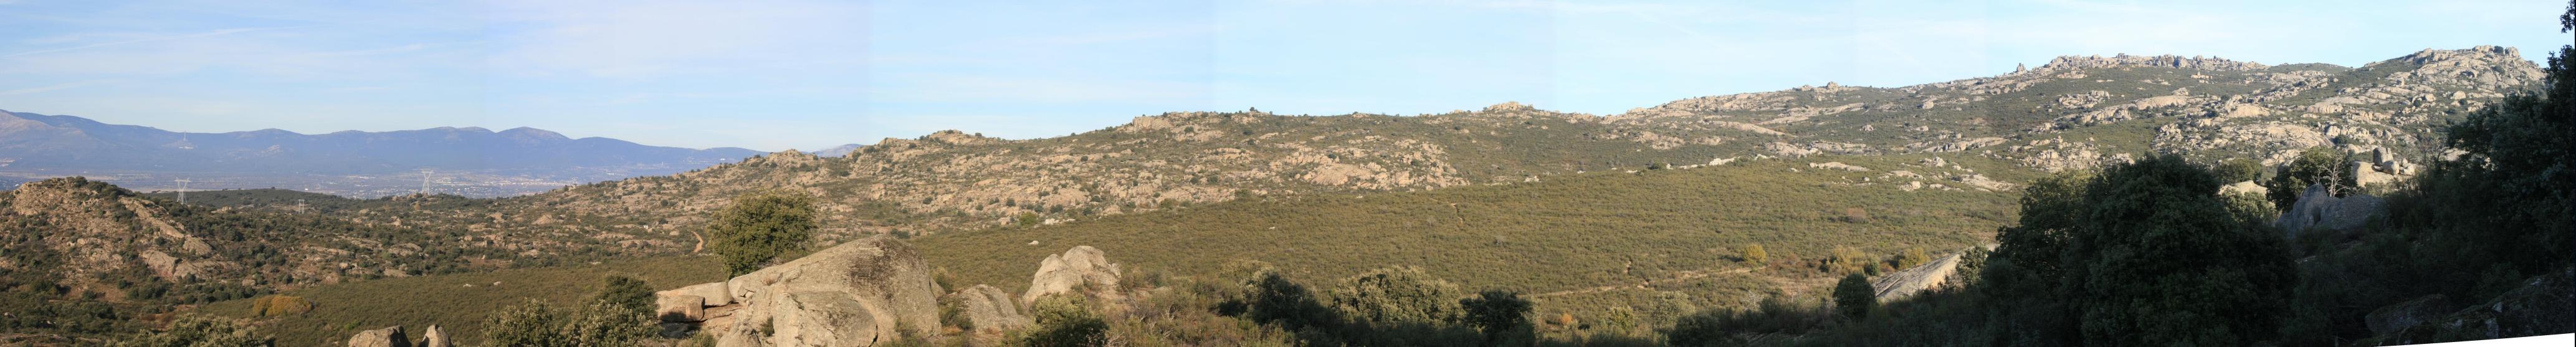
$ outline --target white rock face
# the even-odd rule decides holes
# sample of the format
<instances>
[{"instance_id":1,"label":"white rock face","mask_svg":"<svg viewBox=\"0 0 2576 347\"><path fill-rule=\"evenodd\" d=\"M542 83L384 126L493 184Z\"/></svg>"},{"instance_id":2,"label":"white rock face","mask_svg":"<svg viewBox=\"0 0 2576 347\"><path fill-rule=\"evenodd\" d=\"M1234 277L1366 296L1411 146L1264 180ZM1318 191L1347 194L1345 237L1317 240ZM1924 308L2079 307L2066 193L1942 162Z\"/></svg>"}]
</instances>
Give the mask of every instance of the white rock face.
<instances>
[{"instance_id":1,"label":"white rock face","mask_svg":"<svg viewBox=\"0 0 2576 347\"><path fill-rule=\"evenodd\" d=\"M705 306L720 306L732 304L726 282L714 282L688 286L656 293L656 297L679 296L697 296L703 298Z\"/></svg>"},{"instance_id":2,"label":"white rock face","mask_svg":"<svg viewBox=\"0 0 2576 347\"><path fill-rule=\"evenodd\" d=\"M451 347L452 343L440 326L433 325L424 330L419 343L414 344L417 347Z\"/></svg>"},{"instance_id":3,"label":"white rock face","mask_svg":"<svg viewBox=\"0 0 2576 347\"><path fill-rule=\"evenodd\" d=\"M2249 180L2235 183L2224 186L2220 188L2220 195L2241 194L2253 194L2259 196L2267 194L2267 189L2253 181Z\"/></svg>"},{"instance_id":4,"label":"white rock face","mask_svg":"<svg viewBox=\"0 0 2576 347\"><path fill-rule=\"evenodd\" d=\"M362 331L352 336L347 342L347 346L354 347L410 347L411 345L400 326L394 326L381 329Z\"/></svg>"},{"instance_id":5,"label":"white rock face","mask_svg":"<svg viewBox=\"0 0 2576 347\"><path fill-rule=\"evenodd\" d=\"M668 322L696 322L705 320L704 308L705 298L693 295L674 295L670 296L657 296L657 304L656 317Z\"/></svg>"},{"instance_id":6,"label":"white rock face","mask_svg":"<svg viewBox=\"0 0 2576 347\"><path fill-rule=\"evenodd\" d=\"M964 318L980 333L998 333L1025 328L1033 325L1032 319L1020 311L1012 298L1001 289L988 285L976 285L942 297L943 305L956 305L964 314Z\"/></svg>"},{"instance_id":7,"label":"white rock face","mask_svg":"<svg viewBox=\"0 0 2576 347\"><path fill-rule=\"evenodd\" d=\"M732 299L742 307L731 315L716 345L721 347L872 346L897 340L904 334L931 336L940 326L937 320L936 288L924 258L912 247L885 235L845 243L790 262L739 276L727 282Z\"/></svg>"},{"instance_id":8,"label":"white rock face","mask_svg":"<svg viewBox=\"0 0 2576 347\"><path fill-rule=\"evenodd\" d=\"M2307 188L2299 200L2275 222L2275 226L2286 232L2288 237L2294 237L2301 232L2311 229L2345 230L2361 226L2371 217L2384 211L2384 200L2365 194L2354 193L2344 197L2335 197L2326 190L2324 185L2320 184Z\"/></svg>"},{"instance_id":9,"label":"white rock face","mask_svg":"<svg viewBox=\"0 0 2576 347\"><path fill-rule=\"evenodd\" d=\"M1831 169L1859 172L1862 171L1871 171L1871 169L1859 166L1846 164L1839 162L1828 162L1824 163L1811 163L1807 164L1810 168Z\"/></svg>"},{"instance_id":10,"label":"white rock face","mask_svg":"<svg viewBox=\"0 0 2576 347\"><path fill-rule=\"evenodd\" d=\"M1075 247L1059 255L1051 255L1041 263L1040 268L1033 277L1031 285L1019 302L1024 306L1032 304L1040 297L1051 294L1075 292L1087 284L1102 289L1112 289L1117 287L1121 271L1118 265L1107 261L1102 251L1087 245ZM1109 295L1116 295L1116 290L1102 290Z\"/></svg>"}]
</instances>

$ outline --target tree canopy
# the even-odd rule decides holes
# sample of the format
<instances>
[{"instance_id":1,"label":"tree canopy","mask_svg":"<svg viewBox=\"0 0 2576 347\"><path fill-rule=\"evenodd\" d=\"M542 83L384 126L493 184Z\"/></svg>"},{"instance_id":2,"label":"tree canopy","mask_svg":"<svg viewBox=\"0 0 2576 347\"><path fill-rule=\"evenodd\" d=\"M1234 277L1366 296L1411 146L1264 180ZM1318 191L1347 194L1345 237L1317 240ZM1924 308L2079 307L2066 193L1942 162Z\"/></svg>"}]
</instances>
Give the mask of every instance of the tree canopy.
<instances>
[{"instance_id":1,"label":"tree canopy","mask_svg":"<svg viewBox=\"0 0 2576 347\"><path fill-rule=\"evenodd\" d=\"M716 213L709 228L712 241L711 250L722 257L729 272L733 275L741 275L758 269L760 265L782 254L802 248L816 225L818 218L813 199L805 194L782 191L762 191L743 195L735 198L732 205Z\"/></svg>"}]
</instances>

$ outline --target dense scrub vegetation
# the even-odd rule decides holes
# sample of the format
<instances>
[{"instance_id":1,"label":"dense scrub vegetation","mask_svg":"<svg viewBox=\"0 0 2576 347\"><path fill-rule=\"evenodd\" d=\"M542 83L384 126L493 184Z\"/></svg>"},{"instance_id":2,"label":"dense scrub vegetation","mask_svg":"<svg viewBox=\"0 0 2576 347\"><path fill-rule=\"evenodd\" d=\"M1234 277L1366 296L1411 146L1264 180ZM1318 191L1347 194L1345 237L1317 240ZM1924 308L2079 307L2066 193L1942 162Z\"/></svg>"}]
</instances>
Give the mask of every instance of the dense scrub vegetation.
<instances>
[{"instance_id":1,"label":"dense scrub vegetation","mask_svg":"<svg viewBox=\"0 0 2576 347\"><path fill-rule=\"evenodd\" d=\"M2008 194L1967 191L1903 191L1864 182L1853 173L1810 169L1798 162L1756 161L1728 166L1587 174L1506 185L1459 187L1428 191L1355 195L1270 196L1156 212L1102 217L1059 225L953 233L913 239L934 264L955 274L957 285L992 284L1014 292L1025 286L1036 259L1077 244L1100 247L1125 266L1184 276L1215 276L1229 259L1263 260L1293 278L1343 279L1387 267L1414 266L1425 276L1448 279L1461 288L1496 288L1525 292L1551 332L1644 330L1706 308L1749 307L1762 296L1820 289L1841 275L1823 270L1829 261L1850 271L1887 270L1906 249L1955 250L1983 243L1985 232L2012 220ZM1920 157L1839 157L1832 159L1875 168L1902 168ZM1594 324L1624 315L1634 324Z\"/></svg>"},{"instance_id":2,"label":"dense scrub vegetation","mask_svg":"<svg viewBox=\"0 0 2576 347\"><path fill-rule=\"evenodd\" d=\"M60 203L105 208L97 211L37 211L28 215L7 207L21 191L0 192L0 231L0 258L0 300L0 318L0 329L94 337L146 328L136 320L166 313L176 307L255 297L275 290L332 281L463 272L475 269L471 259L508 258L512 253L460 246L465 240L418 233L404 227L358 222L321 215L239 210L180 203L157 196L137 193L102 182L72 176L35 183L40 191L63 192ZM328 271L310 259L287 252L313 246L359 249L393 249L382 253L328 258L328 263L352 265L367 271ZM202 267L186 275L155 274L141 257L146 250L188 255L188 260L222 264ZM149 225L167 222L206 246L197 255L177 242L140 236L160 232ZM84 222L90 213L102 214L109 223ZM99 264L96 252L116 260L111 264ZM92 246L70 247L87 238Z\"/></svg>"},{"instance_id":3,"label":"dense scrub vegetation","mask_svg":"<svg viewBox=\"0 0 2576 347\"><path fill-rule=\"evenodd\" d=\"M400 325L414 331L437 324L460 346L474 346L485 342L484 321L497 313L532 300L551 304L546 313L578 312L604 293L626 293L623 297L633 298L638 289L610 290L617 281L605 279L616 276L642 281L642 288L671 288L726 279L721 261L709 256L674 256L556 267L532 268L350 282L286 291L287 295L300 297L313 305L308 312L269 319L260 326L262 334L274 334L282 345L326 345L343 343L357 331ZM245 299L213 303L199 308L198 313L229 317L254 317L254 300ZM515 309L537 311L527 306Z\"/></svg>"},{"instance_id":4,"label":"dense scrub vegetation","mask_svg":"<svg viewBox=\"0 0 2576 347\"><path fill-rule=\"evenodd\" d=\"M2387 191L2387 213L2353 230L2275 230L2266 222L2308 185L2348 180L2341 153L2310 150L2273 174L2269 203L2249 203L2214 194L2221 179L2246 178L2242 165L2219 164L2205 170L2168 155L2112 167L2094 175L2073 174L2037 180L2024 193L2019 223L1998 233L1999 248L1981 263L1973 281L1885 305L1876 313L1839 322L1815 320L1810 308L1765 304L1759 311L1706 314L1685 319L1667 335L1675 345L1787 344L1792 345L2256 345L2329 346L2436 342L2576 332L2576 320L2566 317L2568 275L2576 271L2576 164L2576 66L2570 66L2573 45L2549 59L2547 86L2470 115L2445 130L2445 145L2465 152L2456 159L2435 162L2422 174ZM2392 325L2382 316L2410 315L2420 326ZM2445 324L2457 318L2484 321L2482 329Z\"/></svg>"}]
</instances>

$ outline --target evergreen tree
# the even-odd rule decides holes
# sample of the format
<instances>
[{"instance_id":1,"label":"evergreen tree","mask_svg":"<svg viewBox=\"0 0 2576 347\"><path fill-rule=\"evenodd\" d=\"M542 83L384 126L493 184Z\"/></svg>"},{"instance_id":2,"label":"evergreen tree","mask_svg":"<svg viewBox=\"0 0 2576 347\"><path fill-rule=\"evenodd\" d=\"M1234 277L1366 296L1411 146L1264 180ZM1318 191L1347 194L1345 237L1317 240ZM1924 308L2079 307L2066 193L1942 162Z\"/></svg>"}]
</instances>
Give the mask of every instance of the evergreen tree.
<instances>
[{"instance_id":1,"label":"evergreen tree","mask_svg":"<svg viewBox=\"0 0 2576 347\"><path fill-rule=\"evenodd\" d=\"M1488 345L1499 345L1511 340L1514 333L1527 333L1531 327L1527 316L1533 304L1514 292L1503 290L1486 290L1476 297L1461 300L1460 304L1465 310L1465 322L1485 334Z\"/></svg>"},{"instance_id":2,"label":"evergreen tree","mask_svg":"<svg viewBox=\"0 0 2576 347\"><path fill-rule=\"evenodd\" d=\"M2348 156L2328 147L2314 147L2303 151L2289 163L2285 164L2275 176L2266 185L2267 197L2277 209L2286 211L2291 208L2311 185L2330 182L2339 194L2342 189L2350 189L2355 184L2352 173L2348 172Z\"/></svg>"},{"instance_id":3,"label":"evergreen tree","mask_svg":"<svg viewBox=\"0 0 2576 347\"><path fill-rule=\"evenodd\" d=\"M2082 336L2090 343L2109 345L2243 345L2270 338L2286 306L2288 290L2296 277L2286 245L2275 233L2229 218L2210 218L2232 215L2224 202L2217 198L2218 180L2177 156L2164 155L2110 168L2087 186L2082 217L2071 230L2059 264L2065 267L2060 283L2071 285L2064 294L2080 313Z\"/></svg>"},{"instance_id":4,"label":"evergreen tree","mask_svg":"<svg viewBox=\"0 0 2576 347\"><path fill-rule=\"evenodd\" d=\"M1877 303L1874 289L1868 279L1862 274L1855 273L1847 275L1837 283L1832 292L1838 314L1848 319L1857 320L1866 319Z\"/></svg>"},{"instance_id":5,"label":"evergreen tree","mask_svg":"<svg viewBox=\"0 0 2576 347\"><path fill-rule=\"evenodd\" d=\"M747 194L734 199L733 205L719 211L713 216L709 234L714 241L710 248L724 260L727 270L733 275L741 275L758 269L760 265L782 254L802 248L816 226L817 214L812 197L799 193L780 191L765 191Z\"/></svg>"}]
</instances>

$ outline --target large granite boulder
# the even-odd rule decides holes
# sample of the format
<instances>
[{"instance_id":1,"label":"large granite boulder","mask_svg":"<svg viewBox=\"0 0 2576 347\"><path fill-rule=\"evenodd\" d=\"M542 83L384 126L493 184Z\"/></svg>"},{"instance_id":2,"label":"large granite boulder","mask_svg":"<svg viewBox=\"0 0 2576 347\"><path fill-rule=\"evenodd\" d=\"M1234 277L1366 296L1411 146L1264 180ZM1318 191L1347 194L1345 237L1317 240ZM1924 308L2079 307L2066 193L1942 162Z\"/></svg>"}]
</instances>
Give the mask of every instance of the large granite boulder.
<instances>
[{"instance_id":1,"label":"large granite boulder","mask_svg":"<svg viewBox=\"0 0 2576 347\"><path fill-rule=\"evenodd\" d=\"M660 320L668 322L697 322L705 320L704 308L705 298L693 295L676 295L674 296L657 296L657 306L656 315Z\"/></svg>"},{"instance_id":2,"label":"large granite boulder","mask_svg":"<svg viewBox=\"0 0 2576 347\"><path fill-rule=\"evenodd\" d=\"M1115 296L1121 271L1119 266L1106 260L1104 252L1090 246L1078 246L1058 255L1051 255L1040 264L1040 269L1035 273L1031 285L1019 301L1022 306L1032 305L1038 298L1051 294L1068 293L1089 287L1107 295Z\"/></svg>"},{"instance_id":3,"label":"large granite boulder","mask_svg":"<svg viewBox=\"0 0 2576 347\"><path fill-rule=\"evenodd\" d=\"M2275 221L2275 226L2286 232L2287 236L2294 237L2301 232L2311 229L2348 230L2360 227L2373 216L2385 211L2385 201L2380 198L2358 193L2337 197L2327 191L2323 184L2309 186L2297 201Z\"/></svg>"},{"instance_id":4,"label":"large granite boulder","mask_svg":"<svg viewBox=\"0 0 2576 347\"><path fill-rule=\"evenodd\" d=\"M352 347L412 347L400 325L381 329L362 331L352 336L347 342L347 346Z\"/></svg>"},{"instance_id":5,"label":"large granite boulder","mask_svg":"<svg viewBox=\"0 0 2576 347\"><path fill-rule=\"evenodd\" d=\"M879 236L841 244L790 262L733 278L727 282L732 301L742 306L727 319L728 327L708 330L725 332L717 338L717 347L873 346L896 341L905 335L930 337L939 327L936 298L938 291L930 276L930 268L916 249L891 237Z\"/></svg>"},{"instance_id":6,"label":"large granite boulder","mask_svg":"<svg viewBox=\"0 0 2576 347\"><path fill-rule=\"evenodd\" d=\"M989 285L977 285L941 297L942 304L953 308L964 322L978 332L996 333L1024 328L1034 325L1032 319L1020 311L1010 296L1000 289Z\"/></svg>"},{"instance_id":7,"label":"large granite boulder","mask_svg":"<svg viewBox=\"0 0 2576 347\"><path fill-rule=\"evenodd\" d=\"M2220 193L2222 196L2236 194L2249 194L2259 196L2266 194L2266 188L2253 181L2242 181L2221 187Z\"/></svg>"},{"instance_id":8,"label":"large granite boulder","mask_svg":"<svg viewBox=\"0 0 2576 347\"><path fill-rule=\"evenodd\" d=\"M656 297L680 296L684 295L691 296L697 296L703 299L706 306L721 306L731 304L730 297L726 282L714 282L688 286L675 289L657 292Z\"/></svg>"},{"instance_id":9,"label":"large granite boulder","mask_svg":"<svg viewBox=\"0 0 2576 347\"><path fill-rule=\"evenodd\" d=\"M425 329L421 336L420 342L414 345L417 347L452 347L452 343L441 327L437 325L432 325Z\"/></svg>"}]
</instances>

